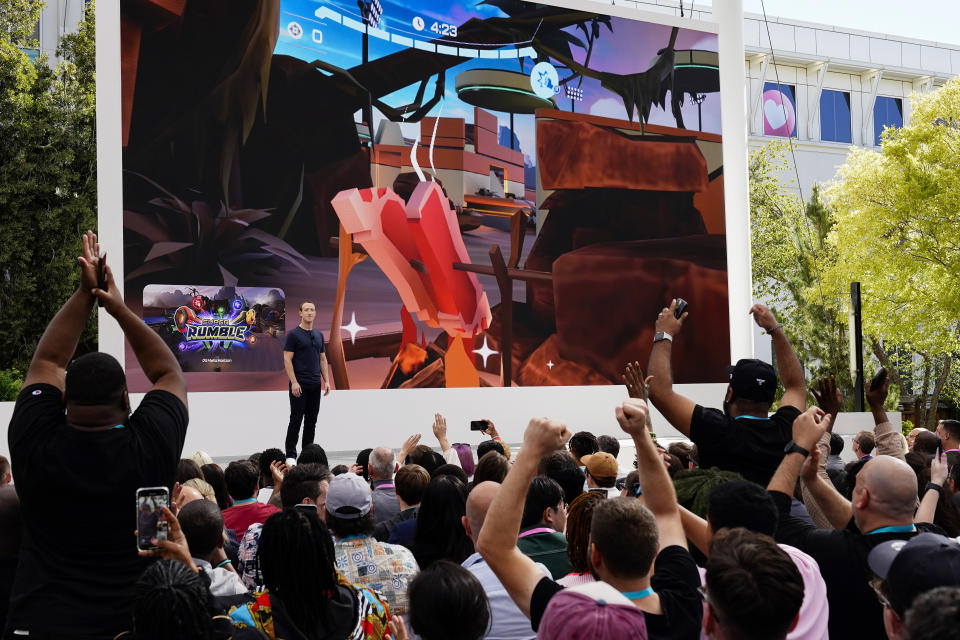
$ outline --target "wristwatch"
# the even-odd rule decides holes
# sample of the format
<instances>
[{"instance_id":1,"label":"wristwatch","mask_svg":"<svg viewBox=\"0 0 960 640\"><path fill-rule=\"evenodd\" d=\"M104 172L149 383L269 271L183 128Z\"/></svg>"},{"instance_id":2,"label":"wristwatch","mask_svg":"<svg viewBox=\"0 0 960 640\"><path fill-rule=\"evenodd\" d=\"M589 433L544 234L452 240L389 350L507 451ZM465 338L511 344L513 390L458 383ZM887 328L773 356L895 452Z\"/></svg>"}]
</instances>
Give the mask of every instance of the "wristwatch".
<instances>
[{"instance_id":1,"label":"wristwatch","mask_svg":"<svg viewBox=\"0 0 960 640\"><path fill-rule=\"evenodd\" d=\"M791 453L799 453L805 457L807 457L811 454L808 450L802 447L797 444L791 439L784 448L784 454L787 455Z\"/></svg>"},{"instance_id":2,"label":"wristwatch","mask_svg":"<svg viewBox=\"0 0 960 640\"><path fill-rule=\"evenodd\" d=\"M672 335L663 331L660 331L655 333L654 339L654 343L661 342L659 341L667 340L672 342L673 338Z\"/></svg>"}]
</instances>

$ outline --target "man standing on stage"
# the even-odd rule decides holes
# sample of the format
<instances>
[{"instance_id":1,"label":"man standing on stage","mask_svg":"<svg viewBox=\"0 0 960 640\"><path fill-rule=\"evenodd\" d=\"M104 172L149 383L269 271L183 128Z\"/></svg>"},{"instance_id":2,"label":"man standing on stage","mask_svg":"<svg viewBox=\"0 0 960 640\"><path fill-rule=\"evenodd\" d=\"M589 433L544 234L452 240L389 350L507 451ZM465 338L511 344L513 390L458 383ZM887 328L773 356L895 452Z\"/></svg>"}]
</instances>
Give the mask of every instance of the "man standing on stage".
<instances>
[{"instance_id":1,"label":"man standing on stage","mask_svg":"<svg viewBox=\"0 0 960 640\"><path fill-rule=\"evenodd\" d=\"M315 304L310 301L303 301L299 307L300 324L287 334L284 346L284 367L289 379L290 418L285 443L285 450L287 458L296 458L297 453L296 448L301 422L303 420L303 446L313 443L321 395L330 394L329 373L324 346L324 338L321 332L313 328L316 313Z\"/></svg>"}]
</instances>

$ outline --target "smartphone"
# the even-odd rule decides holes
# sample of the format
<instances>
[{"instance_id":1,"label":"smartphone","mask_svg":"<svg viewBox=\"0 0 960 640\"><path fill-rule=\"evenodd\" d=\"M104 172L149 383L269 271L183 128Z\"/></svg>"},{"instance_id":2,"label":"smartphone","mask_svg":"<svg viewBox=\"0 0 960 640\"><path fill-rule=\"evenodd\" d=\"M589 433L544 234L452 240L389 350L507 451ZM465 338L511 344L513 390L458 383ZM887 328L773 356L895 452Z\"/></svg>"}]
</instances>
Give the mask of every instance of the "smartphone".
<instances>
[{"instance_id":1,"label":"smartphone","mask_svg":"<svg viewBox=\"0 0 960 640\"><path fill-rule=\"evenodd\" d=\"M688 302L681 298L677 298L677 302L674 313L676 319L679 319L689 306Z\"/></svg>"},{"instance_id":2,"label":"smartphone","mask_svg":"<svg viewBox=\"0 0 960 640\"><path fill-rule=\"evenodd\" d=\"M488 428L489 424L489 420L475 420L470 422L470 431L484 431Z\"/></svg>"},{"instance_id":3,"label":"smartphone","mask_svg":"<svg viewBox=\"0 0 960 640\"><path fill-rule=\"evenodd\" d=\"M98 262L98 277L97 288L103 291L108 291L108 284L106 274L106 252L103 253ZM102 301L98 299L98 306L103 306Z\"/></svg>"},{"instance_id":4,"label":"smartphone","mask_svg":"<svg viewBox=\"0 0 960 640\"><path fill-rule=\"evenodd\" d=\"M882 367L872 379L870 385L870 391L874 391L878 389L882 386L885 381L887 377L887 369Z\"/></svg>"},{"instance_id":5,"label":"smartphone","mask_svg":"<svg viewBox=\"0 0 960 640\"><path fill-rule=\"evenodd\" d=\"M170 496L167 486L139 488L136 493L137 521L137 544L139 550L153 550L159 548L153 543L153 539L160 541L167 539L167 523L163 518L162 507L169 508Z\"/></svg>"}]
</instances>

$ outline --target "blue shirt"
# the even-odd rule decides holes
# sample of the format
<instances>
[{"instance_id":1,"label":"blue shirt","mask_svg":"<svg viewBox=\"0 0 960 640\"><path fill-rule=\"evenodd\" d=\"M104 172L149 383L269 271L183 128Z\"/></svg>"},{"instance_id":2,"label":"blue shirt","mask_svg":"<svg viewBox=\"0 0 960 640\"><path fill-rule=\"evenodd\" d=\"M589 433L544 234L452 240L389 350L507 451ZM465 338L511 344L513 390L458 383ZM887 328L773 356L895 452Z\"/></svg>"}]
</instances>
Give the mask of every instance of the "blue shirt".
<instances>
[{"instance_id":1,"label":"blue shirt","mask_svg":"<svg viewBox=\"0 0 960 640\"><path fill-rule=\"evenodd\" d=\"M324 338L322 333L315 329L307 331L298 326L286 334L283 351L293 353L292 363L295 376L300 385L318 385L322 383L320 368L320 354L324 353Z\"/></svg>"},{"instance_id":2,"label":"blue shirt","mask_svg":"<svg viewBox=\"0 0 960 640\"><path fill-rule=\"evenodd\" d=\"M472 573L480 582L488 598L491 615L491 623L483 640L535 640L536 632L532 629L530 620L521 611L513 601L502 584L479 553L474 553L463 562L462 566ZM543 572L545 577L549 577L550 573L542 564L537 563L538 569Z\"/></svg>"}]
</instances>

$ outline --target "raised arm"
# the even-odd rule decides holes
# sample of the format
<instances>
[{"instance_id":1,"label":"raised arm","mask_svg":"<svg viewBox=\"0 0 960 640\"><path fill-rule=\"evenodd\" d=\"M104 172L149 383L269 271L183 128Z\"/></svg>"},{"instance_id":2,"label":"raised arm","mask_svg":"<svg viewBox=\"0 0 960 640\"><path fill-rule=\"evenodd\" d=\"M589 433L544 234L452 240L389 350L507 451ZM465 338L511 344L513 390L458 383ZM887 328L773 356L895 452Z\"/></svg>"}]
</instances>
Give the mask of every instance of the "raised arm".
<instances>
[{"instance_id":1,"label":"raised arm","mask_svg":"<svg viewBox=\"0 0 960 640\"><path fill-rule=\"evenodd\" d=\"M688 314L685 312L678 320L674 315L677 302L674 298L669 306L663 309L657 317L655 328L657 333L663 332L671 338L656 341L652 348L647 373L651 377L648 392L649 399L661 414L679 431L685 436L689 437L695 405L690 399L674 392L671 361L672 349L672 339L676 339Z\"/></svg>"},{"instance_id":2,"label":"raised arm","mask_svg":"<svg viewBox=\"0 0 960 640\"><path fill-rule=\"evenodd\" d=\"M940 490L928 488L922 499L918 509L915 515L914 521L918 523L933 523L935 516L937 504L942 497ZM942 487L946 479L947 473L947 463L945 454L939 452L931 459L930 476L931 474L930 484Z\"/></svg>"},{"instance_id":3,"label":"raised arm","mask_svg":"<svg viewBox=\"0 0 960 640\"><path fill-rule=\"evenodd\" d=\"M673 484L658 452L646 427L646 422L648 409L644 401L631 398L624 401L615 411L616 417L622 429L633 439L636 449L638 462L639 484L643 488L646 505L657 519L661 549L675 544L686 549L686 539Z\"/></svg>"},{"instance_id":4,"label":"raised arm","mask_svg":"<svg viewBox=\"0 0 960 640\"><path fill-rule=\"evenodd\" d=\"M536 475L538 462L543 456L562 448L572 435L564 423L544 418L534 418L529 423L525 432L523 445L503 483L489 509L477 541L477 548L513 600L524 614L529 618L531 598L536 585L544 576L531 559L519 551L516 545L526 496L531 479Z\"/></svg>"},{"instance_id":5,"label":"raised arm","mask_svg":"<svg viewBox=\"0 0 960 640\"><path fill-rule=\"evenodd\" d=\"M792 442L809 452L813 449L822 435L830 425L830 417L817 407L812 407L795 419L792 426ZM791 496L806 458L807 457L797 452L792 452L785 455L768 485L768 492L777 492Z\"/></svg>"},{"instance_id":6,"label":"raised arm","mask_svg":"<svg viewBox=\"0 0 960 640\"><path fill-rule=\"evenodd\" d=\"M24 387L38 383L51 384L63 391L65 387L65 370L75 351L81 334L96 300L91 292L97 285L97 268L99 261L99 246L95 234L89 231L82 238L82 256L77 258L81 268L80 286L61 308L48 325L37 346L24 382Z\"/></svg>"},{"instance_id":7,"label":"raised arm","mask_svg":"<svg viewBox=\"0 0 960 640\"><path fill-rule=\"evenodd\" d=\"M753 315L755 322L771 336L779 375L785 390L780 402L780 406L792 406L801 411L805 411L806 405L807 391L802 367L797 356L789 342L782 324L778 323L769 308L761 304L754 304L748 312Z\"/></svg>"},{"instance_id":8,"label":"raised arm","mask_svg":"<svg viewBox=\"0 0 960 640\"><path fill-rule=\"evenodd\" d=\"M116 319L147 377L153 385L153 390L162 390L172 393L187 406L187 387L180 366L172 352L158 335L126 306L113 278L112 271L108 265L106 269L108 286L108 290L93 289L94 295L102 302L105 309Z\"/></svg>"},{"instance_id":9,"label":"raised arm","mask_svg":"<svg viewBox=\"0 0 960 640\"><path fill-rule=\"evenodd\" d=\"M801 470L802 485L807 489L809 497L815 502L817 507L831 527L835 529L842 529L846 527L852 516L852 508L850 502L837 492L831 481L823 479L819 474L821 455L819 447L810 448L810 456L805 461Z\"/></svg>"},{"instance_id":10,"label":"raised arm","mask_svg":"<svg viewBox=\"0 0 960 640\"><path fill-rule=\"evenodd\" d=\"M707 521L680 505L679 509L684 532L689 541L707 557L709 554L709 548L711 540Z\"/></svg>"},{"instance_id":11,"label":"raised arm","mask_svg":"<svg viewBox=\"0 0 960 640\"><path fill-rule=\"evenodd\" d=\"M891 377L887 376L879 387L875 389L868 389L865 394L875 423L874 429L876 448L876 455L886 455L905 460L905 452L902 440L899 433L890 422L886 413L885 404L888 394Z\"/></svg>"}]
</instances>

